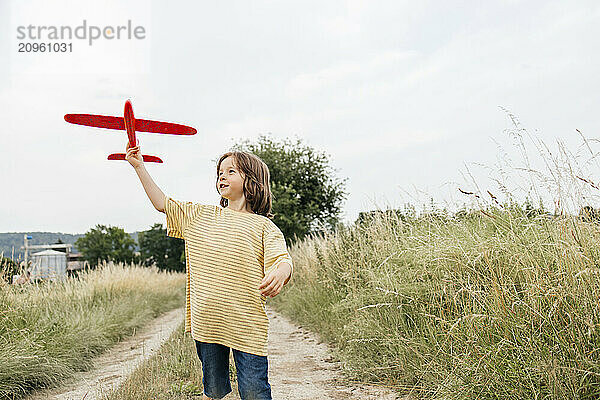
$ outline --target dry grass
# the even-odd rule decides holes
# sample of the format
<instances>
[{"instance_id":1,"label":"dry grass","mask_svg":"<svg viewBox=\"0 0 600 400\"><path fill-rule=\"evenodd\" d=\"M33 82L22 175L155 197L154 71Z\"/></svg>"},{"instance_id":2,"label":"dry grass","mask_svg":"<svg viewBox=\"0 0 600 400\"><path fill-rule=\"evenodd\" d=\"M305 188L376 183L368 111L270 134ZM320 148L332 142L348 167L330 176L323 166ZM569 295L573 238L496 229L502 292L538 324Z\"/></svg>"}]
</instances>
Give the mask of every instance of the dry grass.
<instances>
[{"instance_id":1,"label":"dry grass","mask_svg":"<svg viewBox=\"0 0 600 400\"><path fill-rule=\"evenodd\" d=\"M0 398L19 399L33 389L54 386L77 371L89 369L93 364L90 359L161 313L180 306L185 300L185 274L159 272L156 268L148 268L137 265L109 264L105 263L97 269L83 272L78 277L62 281L13 286L4 284L0 291L0 382Z\"/></svg>"},{"instance_id":2,"label":"dry grass","mask_svg":"<svg viewBox=\"0 0 600 400\"><path fill-rule=\"evenodd\" d=\"M595 398L600 395L600 307L600 230L597 225L583 222L571 217L554 218L540 217L531 218L515 210L487 209L489 215L473 214L461 219L428 215L406 220L382 215L370 223L309 240L294 249L295 273L294 284L279 302L285 312L326 335L337 347L350 379L394 385L401 391L429 398L553 398Z\"/></svg>"}]
</instances>

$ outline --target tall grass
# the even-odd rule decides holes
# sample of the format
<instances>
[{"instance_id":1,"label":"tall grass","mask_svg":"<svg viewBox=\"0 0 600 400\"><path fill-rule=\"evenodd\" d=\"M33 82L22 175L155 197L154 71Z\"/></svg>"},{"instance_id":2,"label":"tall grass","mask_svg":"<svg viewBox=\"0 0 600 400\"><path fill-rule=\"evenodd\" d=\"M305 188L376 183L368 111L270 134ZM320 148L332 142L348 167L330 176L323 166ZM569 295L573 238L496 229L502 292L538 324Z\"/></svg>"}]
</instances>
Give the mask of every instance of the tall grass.
<instances>
[{"instance_id":1,"label":"tall grass","mask_svg":"<svg viewBox=\"0 0 600 400\"><path fill-rule=\"evenodd\" d=\"M294 283L281 298L274 298L278 308L312 327L334 343L351 379L395 385L401 391L426 398L470 399L477 398L563 399L568 398L599 398L600 389L600 230L597 225L580 221L572 217L530 217L516 209L509 211L491 208L480 214L473 213L459 219L440 215L403 219L390 214L377 215L371 222L310 239L292 249L295 263Z\"/></svg>"},{"instance_id":2,"label":"tall grass","mask_svg":"<svg viewBox=\"0 0 600 400\"><path fill-rule=\"evenodd\" d=\"M76 372L89 369L92 365L92 358L161 313L182 305L185 300L185 275L161 272L155 268L109 263L104 263L96 269L82 272L76 277L62 281L13 286L4 283L0 289L0 398L19 399L32 390L56 385Z\"/></svg>"}]
</instances>

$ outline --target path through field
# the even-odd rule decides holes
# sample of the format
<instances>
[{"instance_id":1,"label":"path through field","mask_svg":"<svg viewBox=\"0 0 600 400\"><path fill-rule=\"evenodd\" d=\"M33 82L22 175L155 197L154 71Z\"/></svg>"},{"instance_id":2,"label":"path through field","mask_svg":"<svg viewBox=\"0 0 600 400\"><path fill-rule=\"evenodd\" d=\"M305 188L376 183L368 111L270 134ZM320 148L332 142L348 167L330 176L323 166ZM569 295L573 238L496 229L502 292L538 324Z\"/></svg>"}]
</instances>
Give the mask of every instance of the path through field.
<instances>
[{"instance_id":1,"label":"path through field","mask_svg":"<svg viewBox=\"0 0 600 400\"><path fill-rule=\"evenodd\" d=\"M179 308L168 312L158 317L141 330L125 340L118 343L95 360L95 369L89 371L77 373L65 386L48 390L37 392L33 395L28 397L27 400L53 399L60 400L95 400L101 397L101 393L106 393L116 387L142 362L153 354L171 334L183 320L185 308Z\"/></svg>"},{"instance_id":2,"label":"path through field","mask_svg":"<svg viewBox=\"0 0 600 400\"><path fill-rule=\"evenodd\" d=\"M343 384L339 363L333 361L327 345L321 342L316 334L298 326L285 317L275 311L267 305L267 313L270 320L269 347L269 382L272 388L272 397L276 400L304 400L313 399L350 400L367 399L392 400L401 399L390 390L373 386L364 386L360 387ZM61 400L95 400L112 388L120 384L137 365L153 354L181 322L184 314L184 309L180 308L169 312L153 321L144 329L128 339L118 344L97 359L95 370L77 374L73 380L62 388L43 391L31 396L26 400L56 399ZM236 383L232 381L232 392L223 398L231 400L239 399ZM231 353L229 358L233 363L233 357Z\"/></svg>"}]
</instances>

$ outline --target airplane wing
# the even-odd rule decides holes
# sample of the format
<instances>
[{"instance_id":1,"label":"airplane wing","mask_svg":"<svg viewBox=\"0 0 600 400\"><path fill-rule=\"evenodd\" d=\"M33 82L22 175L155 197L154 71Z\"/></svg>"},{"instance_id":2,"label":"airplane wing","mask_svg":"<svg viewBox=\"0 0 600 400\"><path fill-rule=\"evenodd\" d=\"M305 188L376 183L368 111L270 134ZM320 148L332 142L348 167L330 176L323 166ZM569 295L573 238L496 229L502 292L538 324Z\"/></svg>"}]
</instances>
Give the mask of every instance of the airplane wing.
<instances>
[{"instance_id":1,"label":"airplane wing","mask_svg":"<svg viewBox=\"0 0 600 400\"><path fill-rule=\"evenodd\" d=\"M150 162L163 163L163 162L159 157L151 155L142 155L143 161L146 162ZM126 160L126 154L122 153L113 153L115 154L110 154L107 159L110 160Z\"/></svg>"},{"instance_id":2,"label":"airplane wing","mask_svg":"<svg viewBox=\"0 0 600 400\"><path fill-rule=\"evenodd\" d=\"M119 117L98 115L86 114L66 114L64 117L65 121L75 124L110 129L125 130L124 117ZM195 128L183 125L173 123L139 119L135 118L135 132L150 132L164 134L191 135L198 133Z\"/></svg>"}]
</instances>

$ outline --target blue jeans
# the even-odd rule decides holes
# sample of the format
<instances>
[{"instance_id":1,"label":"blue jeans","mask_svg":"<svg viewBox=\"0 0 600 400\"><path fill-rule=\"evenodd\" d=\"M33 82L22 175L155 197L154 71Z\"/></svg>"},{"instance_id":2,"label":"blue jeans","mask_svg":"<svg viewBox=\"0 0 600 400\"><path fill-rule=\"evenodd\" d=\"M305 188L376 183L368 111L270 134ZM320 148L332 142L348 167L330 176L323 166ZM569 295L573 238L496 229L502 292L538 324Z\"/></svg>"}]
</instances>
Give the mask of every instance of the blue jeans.
<instances>
[{"instance_id":1,"label":"blue jeans","mask_svg":"<svg viewBox=\"0 0 600 400\"><path fill-rule=\"evenodd\" d=\"M229 376L229 360L230 348L220 344L195 341L196 349L202 365L204 395L219 400L232 391ZM260 356L233 349L233 354L237 372L238 389L241 400L271 400L271 387L268 381L268 361L266 356Z\"/></svg>"}]
</instances>

